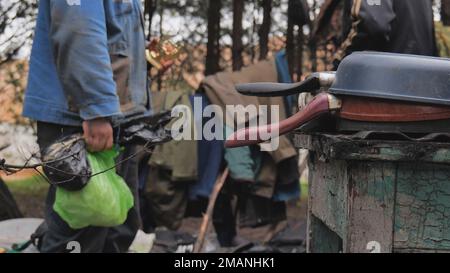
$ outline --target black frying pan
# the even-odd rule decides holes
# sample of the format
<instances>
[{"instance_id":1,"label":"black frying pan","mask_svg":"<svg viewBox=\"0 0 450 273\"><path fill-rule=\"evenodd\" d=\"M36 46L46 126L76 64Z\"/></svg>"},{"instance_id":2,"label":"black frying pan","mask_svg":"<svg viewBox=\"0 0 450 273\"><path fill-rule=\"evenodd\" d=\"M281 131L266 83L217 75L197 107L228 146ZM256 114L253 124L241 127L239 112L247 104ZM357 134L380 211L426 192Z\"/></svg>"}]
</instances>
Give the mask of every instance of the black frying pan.
<instances>
[{"instance_id":1,"label":"black frying pan","mask_svg":"<svg viewBox=\"0 0 450 273\"><path fill-rule=\"evenodd\" d=\"M437 58L396 54L374 53L365 53L350 54L342 63L337 73L315 73L303 82L291 84L267 83L254 83L237 85L236 90L243 95L260 96L285 96L307 92L318 92L322 88L327 88L326 93L321 93L301 111L293 116L279 123L253 128L247 128L236 132L227 139L226 146L231 148L250 145L264 142L263 135L274 131L278 135L283 135L322 115L333 113L341 118L358 121L375 122L409 122L442 120L450 118L450 60Z\"/></svg>"}]
</instances>

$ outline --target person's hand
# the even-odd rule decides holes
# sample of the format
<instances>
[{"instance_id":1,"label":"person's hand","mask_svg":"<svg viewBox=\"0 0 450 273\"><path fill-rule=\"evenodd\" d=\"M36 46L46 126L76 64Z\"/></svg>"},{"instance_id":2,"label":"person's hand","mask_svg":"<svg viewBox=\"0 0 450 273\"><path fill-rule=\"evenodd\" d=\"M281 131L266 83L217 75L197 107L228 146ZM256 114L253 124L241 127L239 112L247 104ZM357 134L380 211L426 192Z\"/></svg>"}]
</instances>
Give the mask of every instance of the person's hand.
<instances>
[{"instance_id":1,"label":"person's hand","mask_svg":"<svg viewBox=\"0 0 450 273\"><path fill-rule=\"evenodd\" d=\"M113 130L110 121L104 118L93 119L95 120L84 121L82 125L83 126L84 138L86 142L88 150L91 152L99 152L107 150L113 148Z\"/></svg>"}]
</instances>

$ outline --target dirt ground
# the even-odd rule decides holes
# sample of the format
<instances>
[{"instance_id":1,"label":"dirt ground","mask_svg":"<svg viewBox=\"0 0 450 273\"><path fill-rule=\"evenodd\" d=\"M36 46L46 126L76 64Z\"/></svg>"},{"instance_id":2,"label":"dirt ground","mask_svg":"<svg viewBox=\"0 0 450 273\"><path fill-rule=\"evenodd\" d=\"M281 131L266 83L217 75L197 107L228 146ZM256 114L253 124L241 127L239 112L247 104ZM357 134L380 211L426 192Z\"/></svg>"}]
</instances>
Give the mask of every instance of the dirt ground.
<instances>
[{"instance_id":1,"label":"dirt ground","mask_svg":"<svg viewBox=\"0 0 450 273\"><path fill-rule=\"evenodd\" d=\"M287 221L279 224L274 233L284 228L287 224L292 225L300 224L306 222L307 212L307 200L302 200L300 201L295 201L287 203ZM239 230L238 234L242 237L253 242L263 242L267 239L271 239L267 237L269 228L268 226L264 226L259 228L244 228ZM186 232L190 234L198 234L202 219L200 218L186 218L183 222L182 226L180 230ZM208 232L214 232L212 224Z\"/></svg>"}]
</instances>

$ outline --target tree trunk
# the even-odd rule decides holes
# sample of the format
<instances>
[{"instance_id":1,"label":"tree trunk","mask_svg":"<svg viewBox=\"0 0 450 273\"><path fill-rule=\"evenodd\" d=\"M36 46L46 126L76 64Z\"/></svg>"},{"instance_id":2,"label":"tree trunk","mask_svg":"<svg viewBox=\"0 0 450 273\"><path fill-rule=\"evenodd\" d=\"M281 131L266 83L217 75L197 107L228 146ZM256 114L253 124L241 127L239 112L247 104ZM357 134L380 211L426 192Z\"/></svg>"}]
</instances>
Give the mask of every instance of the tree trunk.
<instances>
[{"instance_id":1,"label":"tree trunk","mask_svg":"<svg viewBox=\"0 0 450 273\"><path fill-rule=\"evenodd\" d=\"M220 49L219 45L220 31L220 12L222 4L220 0L209 0L208 15L208 33L207 52L205 70L205 74L208 75L214 74L220 71L220 67L219 63L220 59Z\"/></svg>"},{"instance_id":2,"label":"tree trunk","mask_svg":"<svg viewBox=\"0 0 450 273\"><path fill-rule=\"evenodd\" d=\"M292 16L289 15L292 14L292 10L294 6L294 0L289 0L288 5L288 22L286 40L286 51L289 69L291 76L293 75L295 67L295 41L294 26L294 22Z\"/></svg>"},{"instance_id":3,"label":"tree trunk","mask_svg":"<svg viewBox=\"0 0 450 273\"><path fill-rule=\"evenodd\" d=\"M263 13L263 21L259 30L259 36L260 54L259 59L262 60L267 58L268 51L269 35L271 27L272 20L271 19L272 4L272 0L264 0L262 1Z\"/></svg>"},{"instance_id":4,"label":"tree trunk","mask_svg":"<svg viewBox=\"0 0 450 273\"><path fill-rule=\"evenodd\" d=\"M164 36L163 29L163 20L164 11L162 7L161 7L159 11L160 20L159 25L159 34L161 38ZM157 90L160 91L162 90L162 80L163 74L158 72L157 79Z\"/></svg>"},{"instance_id":5,"label":"tree trunk","mask_svg":"<svg viewBox=\"0 0 450 273\"><path fill-rule=\"evenodd\" d=\"M153 16L156 10L157 6L157 0L145 0L144 13L145 16L148 16L148 21L149 23L147 31L147 38L149 41L151 37L152 23Z\"/></svg>"},{"instance_id":6,"label":"tree trunk","mask_svg":"<svg viewBox=\"0 0 450 273\"><path fill-rule=\"evenodd\" d=\"M233 72L241 69L243 65L242 53L243 51L243 45L242 41L243 31L242 23L244 6L244 0L233 0L233 19L232 42L232 60Z\"/></svg>"},{"instance_id":7,"label":"tree trunk","mask_svg":"<svg viewBox=\"0 0 450 273\"><path fill-rule=\"evenodd\" d=\"M297 77L296 81L301 81L301 77L303 73L303 57L304 39L303 30L300 26L297 35L297 51L296 49L297 55L296 59L297 63L297 66L296 71Z\"/></svg>"},{"instance_id":8,"label":"tree trunk","mask_svg":"<svg viewBox=\"0 0 450 273\"><path fill-rule=\"evenodd\" d=\"M256 18L253 13L252 16L253 20L252 27L252 31L250 35L250 39L251 57L251 63L253 64L255 60L256 53L255 50L254 35L257 31L257 25ZM254 8L256 8L257 4L257 0L254 0Z\"/></svg>"},{"instance_id":9,"label":"tree trunk","mask_svg":"<svg viewBox=\"0 0 450 273\"><path fill-rule=\"evenodd\" d=\"M152 24L153 16L156 10L157 6L157 0L145 0L144 13L145 16L148 16L148 23L149 23L147 31L147 39L149 42L151 38ZM148 72L151 70L151 66L152 67L150 63L147 63L147 70Z\"/></svg>"},{"instance_id":10,"label":"tree trunk","mask_svg":"<svg viewBox=\"0 0 450 273\"><path fill-rule=\"evenodd\" d=\"M441 0L441 18L444 25L449 26L450 26L450 0Z\"/></svg>"}]
</instances>

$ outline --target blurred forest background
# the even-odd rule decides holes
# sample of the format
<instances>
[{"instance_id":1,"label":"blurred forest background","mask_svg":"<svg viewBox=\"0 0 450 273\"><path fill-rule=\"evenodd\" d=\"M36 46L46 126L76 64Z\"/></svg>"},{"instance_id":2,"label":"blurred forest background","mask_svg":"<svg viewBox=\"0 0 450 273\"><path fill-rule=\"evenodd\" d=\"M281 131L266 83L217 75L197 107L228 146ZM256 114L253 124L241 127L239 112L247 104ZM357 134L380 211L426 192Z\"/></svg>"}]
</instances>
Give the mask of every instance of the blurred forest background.
<instances>
[{"instance_id":1,"label":"blurred forest background","mask_svg":"<svg viewBox=\"0 0 450 273\"><path fill-rule=\"evenodd\" d=\"M152 90L170 90L184 88L196 90L204 76L221 71L235 70L271 56L277 51L286 49L291 73L296 82L312 71L320 71L330 69L330 59L341 38L339 6L342 0L154 0L143 0L146 25L146 34L149 39L156 37L166 37L183 44L184 52L173 67L163 76L158 76L152 71L155 80L152 86ZM21 106L28 68L27 61L31 47L38 5L36 0L0 0L0 122L26 122L20 118ZM440 41L442 55L448 55L450 51L450 36L449 29L442 26L450 24L450 0L434 0L435 7L436 35Z\"/></svg>"}]
</instances>

